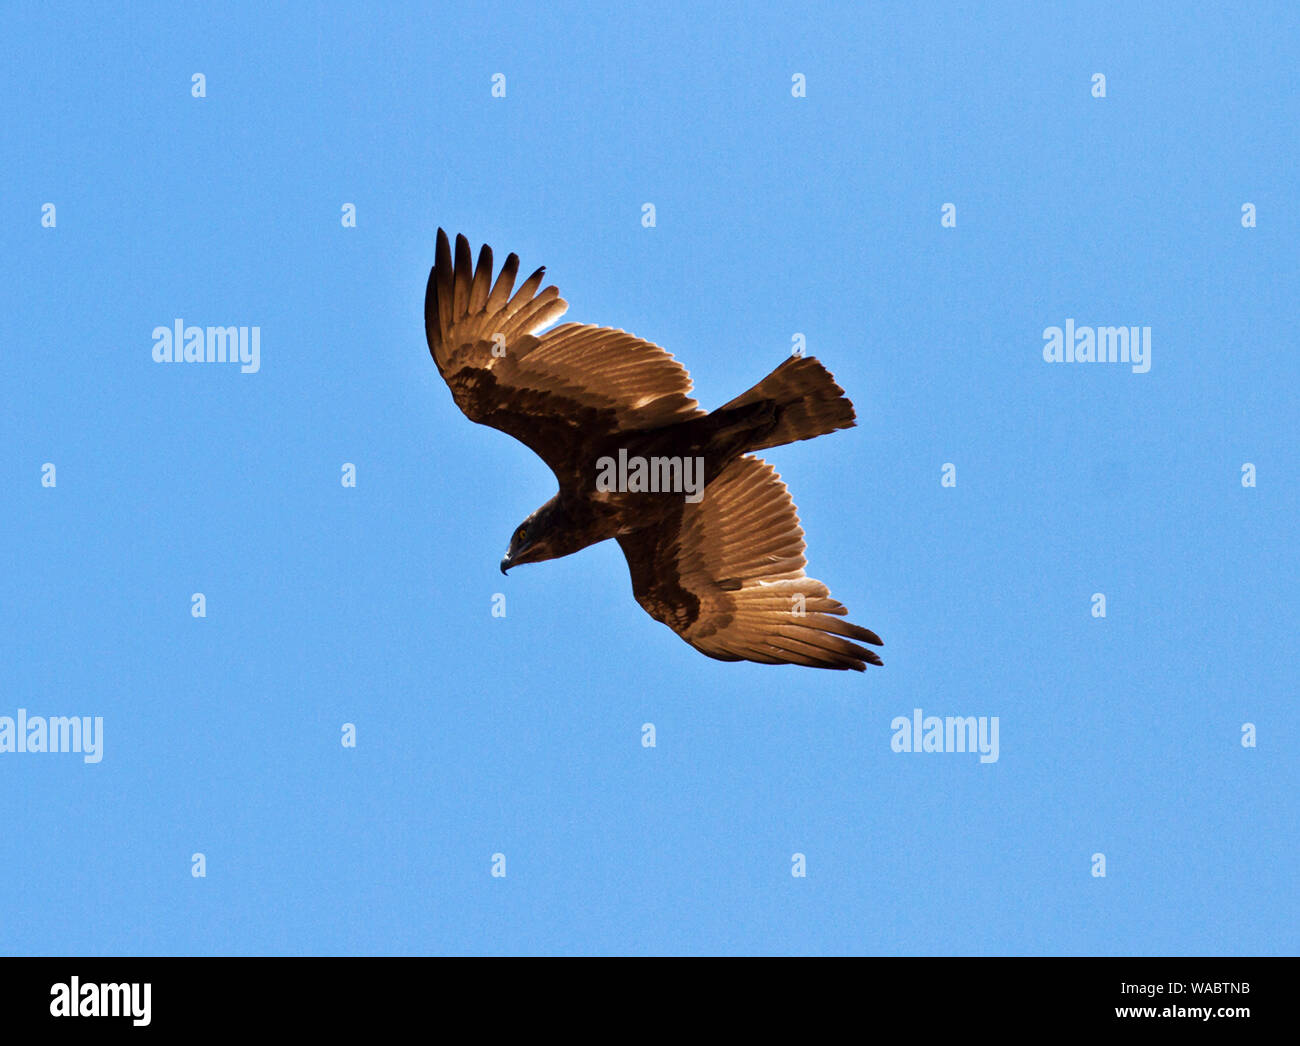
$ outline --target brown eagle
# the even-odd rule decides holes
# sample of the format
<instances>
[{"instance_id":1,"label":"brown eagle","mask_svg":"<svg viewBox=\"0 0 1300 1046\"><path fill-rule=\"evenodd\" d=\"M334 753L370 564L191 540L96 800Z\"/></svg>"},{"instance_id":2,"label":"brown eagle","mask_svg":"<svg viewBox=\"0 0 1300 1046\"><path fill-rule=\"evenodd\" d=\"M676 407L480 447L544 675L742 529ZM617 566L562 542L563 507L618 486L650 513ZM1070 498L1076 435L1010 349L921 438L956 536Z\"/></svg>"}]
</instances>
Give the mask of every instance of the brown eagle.
<instances>
[{"instance_id":1,"label":"brown eagle","mask_svg":"<svg viewBox=\"0 0 1300 1046\"><path fill-rule=\"evenodd\" d=\"M750 390L709 413L692 400L690 374L667 351L622 330L568 322L541 333L568 310L555 285L539 290L545 270L540 267L512 294L520 260L512 252L492 283L493 252L484 244L475 266L467 239L457 235L454 258L446 233L440 228L425 297L426 336L432 357L459 407L470 420L507 432L537 453L556 475L560 491L517 527L500 568L563 557L609 537L618 540L629 565L634 596L643 609L713 659L858 670L883 662L860 642L883 645L876 633L843 620L847 612L823 583L805 575L804 536L788 491L773 468L751 453L854 426L854 409L829 372L813 357L791 357Z\"/></svg>"}]
</instances>

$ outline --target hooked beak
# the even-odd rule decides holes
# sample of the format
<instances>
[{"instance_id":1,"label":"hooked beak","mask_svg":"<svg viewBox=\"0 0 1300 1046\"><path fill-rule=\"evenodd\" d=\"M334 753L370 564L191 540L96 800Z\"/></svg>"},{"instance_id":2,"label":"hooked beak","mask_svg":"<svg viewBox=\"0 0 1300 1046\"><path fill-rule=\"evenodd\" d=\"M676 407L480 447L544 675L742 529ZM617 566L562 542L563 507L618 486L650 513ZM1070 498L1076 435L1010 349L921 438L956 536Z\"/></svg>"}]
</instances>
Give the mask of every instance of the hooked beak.
<instances>
[{"instance_id":1,"label":"hooked beak","mask_svg":"<svg viewBox=\"0 0 1300 1046\"><path fill-rule=\"evenodd\" d=\"M508 567L512 564L509 555L507 555L500 561L500 569L502 574L506 576Z\"/></svg>"}]
</instances>

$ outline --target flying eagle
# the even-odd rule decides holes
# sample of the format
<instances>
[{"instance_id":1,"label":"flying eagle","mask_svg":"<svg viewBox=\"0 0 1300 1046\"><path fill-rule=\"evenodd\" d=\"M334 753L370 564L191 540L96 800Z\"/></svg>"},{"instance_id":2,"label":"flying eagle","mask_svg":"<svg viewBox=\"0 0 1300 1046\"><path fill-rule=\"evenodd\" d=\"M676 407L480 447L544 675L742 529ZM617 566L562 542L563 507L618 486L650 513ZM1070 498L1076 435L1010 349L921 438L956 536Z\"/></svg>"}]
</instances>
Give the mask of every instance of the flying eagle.
<instances>
[{"instance_id":1,"label":"flying eagle","mask_svg":"<svg viewBox=\"0 0 1300 1046\"><path fill-rule=\"evenodd\" d=\"M692 398L690 374L667 351L620 329L567 322L542 332L568 310L554 285L539 291L545 270L541 267L513 291L520 259L511 253L493 284L493 251L484 244L475 267L467 238L457 235L454 257L446 233L440 228L425 297L426 336L432 357L458 406L470 420L507 432L537 453L556 475L560 491L517 527L500 569L562 557L610 537L618 541L629 565L634 596L643 609L698 650L715 659L862 671L881 658L859 643L883 644L874 632L843 620L847 612L823 583L805 575L804 538L793 503L777 472L752 453L854 426L854 409L829 372L813 357L790 357L750 390L709 413ZM646 484L646 462L655 478L681 479L698 462L697 495ZM615 461L619 482L610 482Z\"/></svg>"}]
</instances>

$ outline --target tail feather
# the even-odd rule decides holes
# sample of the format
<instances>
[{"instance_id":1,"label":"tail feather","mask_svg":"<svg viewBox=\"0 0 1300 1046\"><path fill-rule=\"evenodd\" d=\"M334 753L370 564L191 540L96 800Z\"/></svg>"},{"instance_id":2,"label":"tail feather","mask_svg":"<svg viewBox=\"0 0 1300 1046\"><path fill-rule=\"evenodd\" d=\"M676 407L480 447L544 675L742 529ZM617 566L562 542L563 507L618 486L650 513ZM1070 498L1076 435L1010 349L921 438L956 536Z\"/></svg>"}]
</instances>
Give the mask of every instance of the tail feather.
<instances>
[{"instance_id":1,"label":"tail feather","mask_svg":"<svg viewBox=\"0 0 1300 1046\"><path fill-rule=\"evenodd\" d=\"M787 360L751 389L723 406L722 410L766 402L772 403L777 417L776 426L750 449L755 451L815 437L855 425L855 413L852 405L829 371L815 357L796 357Z\"/></svg>"}]
</instances>

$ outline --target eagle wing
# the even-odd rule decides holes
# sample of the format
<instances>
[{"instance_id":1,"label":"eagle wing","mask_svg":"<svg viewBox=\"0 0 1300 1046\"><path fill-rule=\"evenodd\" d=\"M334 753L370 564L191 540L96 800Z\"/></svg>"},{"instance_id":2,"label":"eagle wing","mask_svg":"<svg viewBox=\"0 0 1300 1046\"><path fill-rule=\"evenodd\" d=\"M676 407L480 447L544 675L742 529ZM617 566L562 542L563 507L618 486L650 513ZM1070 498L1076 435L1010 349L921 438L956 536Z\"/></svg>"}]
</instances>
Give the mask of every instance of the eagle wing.
<instances>
[{"instance_id":1,"label":"eagle wing","mask_svg":"<svg viewBox=\"0 0 1300 1046\"><path fill-rule=\"evenodd\" d=\"M662 348L621 330L571 323L537 334L568 310L555 285L539 291L545 269L540 267L512 294L520 259L512 252L492 283L493 251L484 244L475 267L467 238L457 235L454 260L446 232L438 230L435 260L426 288L425 321L429 350L457 405L472 420L510 434L538 453L563 484L584 481L591 448L604 438L620 432L671 424L704 413L690 396L691 381L687 370Z\"/></svg>"},{"instance_id":2,"label":"eagle wing","mask_svg":"<svg viewBox=\"0 0 1300 1046\"><path fill-rule=\"evenodd\" d=\"M828 587L805 574L804 536L786 486L770 464L750 455L733 462L706 488L701 502L686 503L658 524L617 538L628 561L636 600L654 618L666 624L698 650L721 661L748 660L766 664L794 664L833 669L865 670L865 664L882 665L879 656L858 642L884 645L874 632L842 620L847 608L830 597Z\"/></svg>"}]
</instances>

